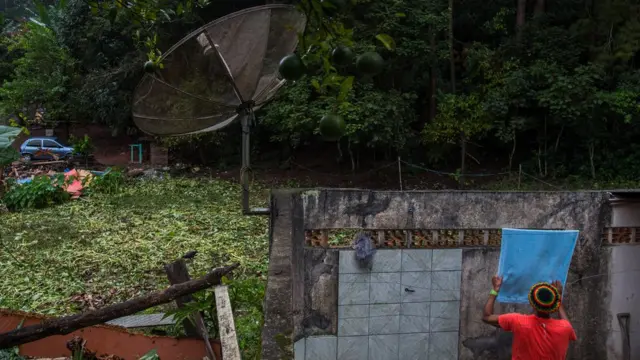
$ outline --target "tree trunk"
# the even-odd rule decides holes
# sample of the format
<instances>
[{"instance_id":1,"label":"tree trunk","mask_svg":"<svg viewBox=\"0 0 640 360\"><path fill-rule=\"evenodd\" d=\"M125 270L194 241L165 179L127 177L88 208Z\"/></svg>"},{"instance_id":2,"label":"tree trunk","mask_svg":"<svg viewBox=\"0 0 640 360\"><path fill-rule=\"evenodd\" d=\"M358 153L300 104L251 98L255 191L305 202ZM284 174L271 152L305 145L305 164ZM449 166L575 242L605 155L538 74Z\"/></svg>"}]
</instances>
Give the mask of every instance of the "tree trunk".
<instances>
[{"instance_id":1,"label":"tree trunk","mask_svg":"<svg viewBox=\"0 0 640 360\"><path fill-rule=\"evenodd\" d=\"M240 265L235 264L230 266L215 269L204 276L195 280L171 286L162 291L156 292L137 298L132 299L125 302L112 305L97 310L60 318L46 320L39 324L20 328L0 335L0 349L9 348L55 335L65 335L79 329L107 322L114 319L133 314L151 307L170 302L176 299L219 284L222 277Z\"/></svg>"},{"instance_id":2,"label":"tree trunk","mask_svg":"<svg viewBox=\"0 0 640 360\"><path fill-rule=\"evenodd\" d=\"M450 59L450 72L451 90L454 95L456 92L456 82L455 63L454 40L454 24L453 22L454 18L453 14L454 4L454 0L449 0L449 37ZM458 179L460 188L464 183L465 160L466 154L466 137L464 131L461 131L460 135L461 155L461 163L460 174Z\"/></svg>"},{"instance_id":3,"label":"tree trunk","mask_svg":"<svg viewBox=\"0 0 640 360\"><path fill-rule=\"evenodd\" d=\"M516 149L516 144L517 146L516 139L517 136L516 131L514 127L513 134L513 145L511 153L509 157L509 171L511 171L513 163L513 159L515 155Z\"/></svg>"},{"instance_id":4,"label":"tree trunk","mask_svg":"<svg viewBox=\"0 0 640 360\"><path fill-rule=\"evenodd\" d=\"M67 142L70 137L71 132L70 127L70 120L66 120L65 123L65 134Z\"/></svg>"},{"instance_id":5,"label":"tree trunk","mask_svg":"<svg viewBox=\"0 0 640 360\"><path fill-rule=\"evenodd\" d=\"M565 124L563 124L559 132L555 143L554 149L554 153L555 155L558 151L560 140L563 133L564 127L565 129Z\"/></svg>"},{"instance_id":6,"label":"tree trunk","mask_svg":"<svg viewBox=\"0 0 640 360\"><path fill-rule=\"evenodd\" d=\"M461 189L464 188L464 175L465 171L466 148L467 143L465 134L463 131L460 136L461 146L461 163L459 179L459 186Z\"/></svg>"},{"instance_id":7,"label":"tree trunk","mask_svg":"<svg viewBox=\"0 0 640 360\"><path fill-rule=\"evenodd\" d=\"M522 39L522 28L523 28L525 24L526 14L526 7L527 1L525 0L518 0L517 4L516 21L516 38L519 43Z\"/></svg>"},{"instance_id":8,"label":"tree trunk","mask_svg":"<svg viewBox=\"0 0 640 360\"><path fill-rule=\"evenodd\" d=\"M351 167L352 173L355 173L356 167L354 156L354 155L351 148L351 143L349 140L348 143L347 149L348 151L351 164Z\"/></svg>"},{"instance_id":9,"label":"tree trunk","mask_svg":"<svg viewBox=\"0 0 640 360\"><path fill-rule=\"evenodd\" d=\"M548 174L548 143L547 139L548 135L547 127L548 123L547 121L547 117L545 115L544 120L544 176L546 177Z\"/></svg>"},{"instance_id":10,"label":"tree trunk","mask_svg":"<svg viewBox=\"0 0 640 360\"><path fill-rule=\"evenodd\" d=\"M455 65L454 40L454 28L453 19L454 21L453 12L454 0L449 0L449 33L450 67L450 74L451 88L451 92L455 94L456 92L456 86Z\"/></svg>"},{"instance_id":11,"label":"tree trunk","mask_svg":"<svg viewBox=\"0 0 640 360\"><path fill-rule=\"evenodd\" d=\"M184 259L181 259L170 264L166 264L164 268L169 280L172 285L187 282L191 279L190 278ZM187 319L184 319L183 324L184 329L187 336L195 338L199 335L196 328L191 320ZM176 299L176 305L180 308L185 306L185 305L193 300L192 295L186 295Z\"/></svg>"},{"instance_id":12,"label":"tree trunk","mask_svg":"<svg viewBox=\"0 0 640 360\"><path fill-rule=\"evenodd\" d=\"M433 121L436 115L436 90L437 86L436 71L436 67L433 62L430 67L430 87L429 92L430 96L429 101L429 122ZM436 36L432 25L430 28L430 44L432 53L435 57L437 51L436 46Z\"/></svg>"},{"instance_id":13,"label":"tree trunk","mask_svg":"<svg viewBox=\"0 0 640 360\"><path fill-rule=\"evenodd\" d=\"M535 17L544 14L545 8L545 0L536 0L534 8L533 15Z\"/></svg>"},{"instance_id":14,"label":"tree trunk","mask_svg":"<svg viewBox=\"0 0 640 360\"><path fill-rule=\"evenodd\" d=\"M594 142L590 142L589 147L589 152L590 166L592 179L596 180L596 173L594 160L595 152L595 144Z\"/></svg>"},{"instance_id":15,"label":"tree trunk","mask_svg":"<svg viewBox=\"0 0 640 360\"><path fill-rule=\"evenodd\" d=\"M199 145L197 148L199 159L202 165L206 165L207 163L207 158L205 150L203 144Z\"/></svg>"},{"instance_id":16,"label":"tree trunk","mask_svg":"<svg viewBox=\"0 0 640 360\"><path fill-rule=\"evenodd\" d=\"M194 337L200 336L204 341L208 357L212 360L217 360L214 352L209 341L209 335L207 331L202 312L194 312L191 317L195 321L192 323L187 318L182 322L188 335ZM174 285L187 282L191 280L186 264L185 260L182 258L169 264L165 265L165 271L171 284ZM176 304L180 309L193 300L192 295L186 295L186 296L176 299Z\"/></svg>"}]
</instances>

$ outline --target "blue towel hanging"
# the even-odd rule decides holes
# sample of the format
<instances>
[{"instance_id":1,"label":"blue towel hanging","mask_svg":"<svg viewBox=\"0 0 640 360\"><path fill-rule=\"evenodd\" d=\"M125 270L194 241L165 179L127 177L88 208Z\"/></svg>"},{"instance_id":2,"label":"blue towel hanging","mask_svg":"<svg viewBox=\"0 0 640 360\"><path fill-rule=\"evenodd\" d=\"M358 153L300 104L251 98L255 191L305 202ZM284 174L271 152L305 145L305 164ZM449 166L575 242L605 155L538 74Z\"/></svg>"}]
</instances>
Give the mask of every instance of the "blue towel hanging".
<instances>
[{"instance_id":1,"label":"blue towel hanging","mask_svg":"<svg viewBox=\"0 0 640 360\"><path fill-rule=\"evenodd\" d=\"M512 229L504 228L502 232L501 250L498 271L498 275L503 277L503 283L497 299L501 303L528 303L528 294L530 287L539 282L551 282L555 280L560 280L564 286L566 282L569 267L578 237L579 231L575 230L534 230Z\"/></svg>"}]
</instances>

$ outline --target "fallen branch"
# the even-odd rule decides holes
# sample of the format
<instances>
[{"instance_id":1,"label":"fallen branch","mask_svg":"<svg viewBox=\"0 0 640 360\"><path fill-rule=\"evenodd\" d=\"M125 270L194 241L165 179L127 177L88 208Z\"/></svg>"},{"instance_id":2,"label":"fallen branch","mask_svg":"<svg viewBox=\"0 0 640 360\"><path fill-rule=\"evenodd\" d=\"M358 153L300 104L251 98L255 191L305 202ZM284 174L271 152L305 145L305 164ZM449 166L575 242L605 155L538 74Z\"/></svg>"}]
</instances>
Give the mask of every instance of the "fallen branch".
<instances>
[{"instance_id":1,"label":"fallen branch","mask_svg":"<svg viewBox=\"0 0 640 360\"><path fill-rule=\"evenodd\" d=\"M32 166L51 165L56 164L60 164L69 163L65 160L55 160L53 161L49 161L33 162L25 163L25 165Z\"/></svg>"},{"instance_id":2,"label":"fallen branch","mask_svg":"<svg viewBox=\"0 0 640 360\"><path fill-rule=\"evenodd\" d=\"M215 269L200 278L171 286L164 290L129 300L125 302L112 305L97 310L60 318L44 320L41 324L29 326L11 331L0 335L0 349L9 348L54 335L65 335L82 328L104 323L111 320L136 313L151 307L170 302L183 296L220 284L222 277L240 265L236 263L230 266Z\"/></svg>"}]
</instances>

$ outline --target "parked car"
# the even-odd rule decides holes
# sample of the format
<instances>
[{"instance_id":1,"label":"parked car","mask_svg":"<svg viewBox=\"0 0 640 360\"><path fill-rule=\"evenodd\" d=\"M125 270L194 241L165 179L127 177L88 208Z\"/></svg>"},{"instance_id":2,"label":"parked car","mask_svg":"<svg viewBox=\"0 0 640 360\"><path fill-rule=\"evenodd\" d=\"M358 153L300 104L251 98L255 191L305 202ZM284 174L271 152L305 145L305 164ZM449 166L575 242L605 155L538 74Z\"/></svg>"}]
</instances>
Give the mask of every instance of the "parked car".
<instances>
[{"instance_id":1,"label":"parked car","mask_svg":"<svg viewBox=\"0 0 640 360\"><path fill-rule=\"evenodd\" d=\"M33 137L26 140L20 147L20 151L22 158L26 161L39 160L70 159L74 153L74 148L66 145L55 137Z\"/></svg>"}]
</instances>

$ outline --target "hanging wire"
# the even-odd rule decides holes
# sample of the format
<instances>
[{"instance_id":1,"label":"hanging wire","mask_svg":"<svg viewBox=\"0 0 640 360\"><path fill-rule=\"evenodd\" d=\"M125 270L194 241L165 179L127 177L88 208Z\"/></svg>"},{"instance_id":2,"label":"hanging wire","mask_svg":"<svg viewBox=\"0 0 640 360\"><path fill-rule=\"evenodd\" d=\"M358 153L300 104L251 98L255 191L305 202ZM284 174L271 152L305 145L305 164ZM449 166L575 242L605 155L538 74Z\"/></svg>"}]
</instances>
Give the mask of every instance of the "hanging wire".
<instances>
[{"instance_id":1,"label":"hanging wire","mask_svg":"<svg viewBox=\"0 0 640 360\"><path fill-rule=\"evenodd\" d=\"M401 163L413 168L422 170L426 172L444 176L449 176L453 177L463 175L469 177L493 177L509 175L513 174L513 172L507 171L495 173L464 173L464 174L442 171L429 168L408 162L404 160L400 160ZM290 161L291 164L301 169L324 176L337 178L345 176L349 176L349 174L344 174L328 173L315 170L298 163ZM520 173L535 181L560 191L565 190L561 187L550 183L525 172ZM362 173L352 174L356 176L363 176L371 174L392 166L398 166L398 161L394 161L382 166Z\"/></svg>"},{"instance_id":2,"label":"hanging wire","mask_svg":"<svg viewBox=\"0 0 640 360\"><path fill-rule=\"evenodd\" d=\"M368 175L397 164L397 162L388 163L377 168L360 173L350 174L343 174L327 173L314 170L305 166L292 161L290 163L301 169L321 175L331 177L338 177L354 175L355 176L359 176Z\"/></svg>"},{"instance_id":3,"label":"hanging wire","mask_svg":"<svg viewBox=\"0 0 640 360\"><path fill-rule=\"evenodd\" d=\"M446 176L459 176L461 175L475 177L483 177L494 176L507 175L512 172L489 173L463 173L465 174L456 173L444 172L424 167L407 162L403 160L399 160L406 165L423 170L428 172Z\"/></svg>"},{"instance_id":4,"label":"hanging wire","mask_svg":"<svg viewBox=\"0 0 640 360\"><path fill-rule=\"evenodd\" d=\"M543 184L547 185L551 187L559 190L563 190L563 189L559 187L547 182L540 179L534 176L529 174L522 171L520 173L526 176Z\"/></svg>"}]
</instances>

